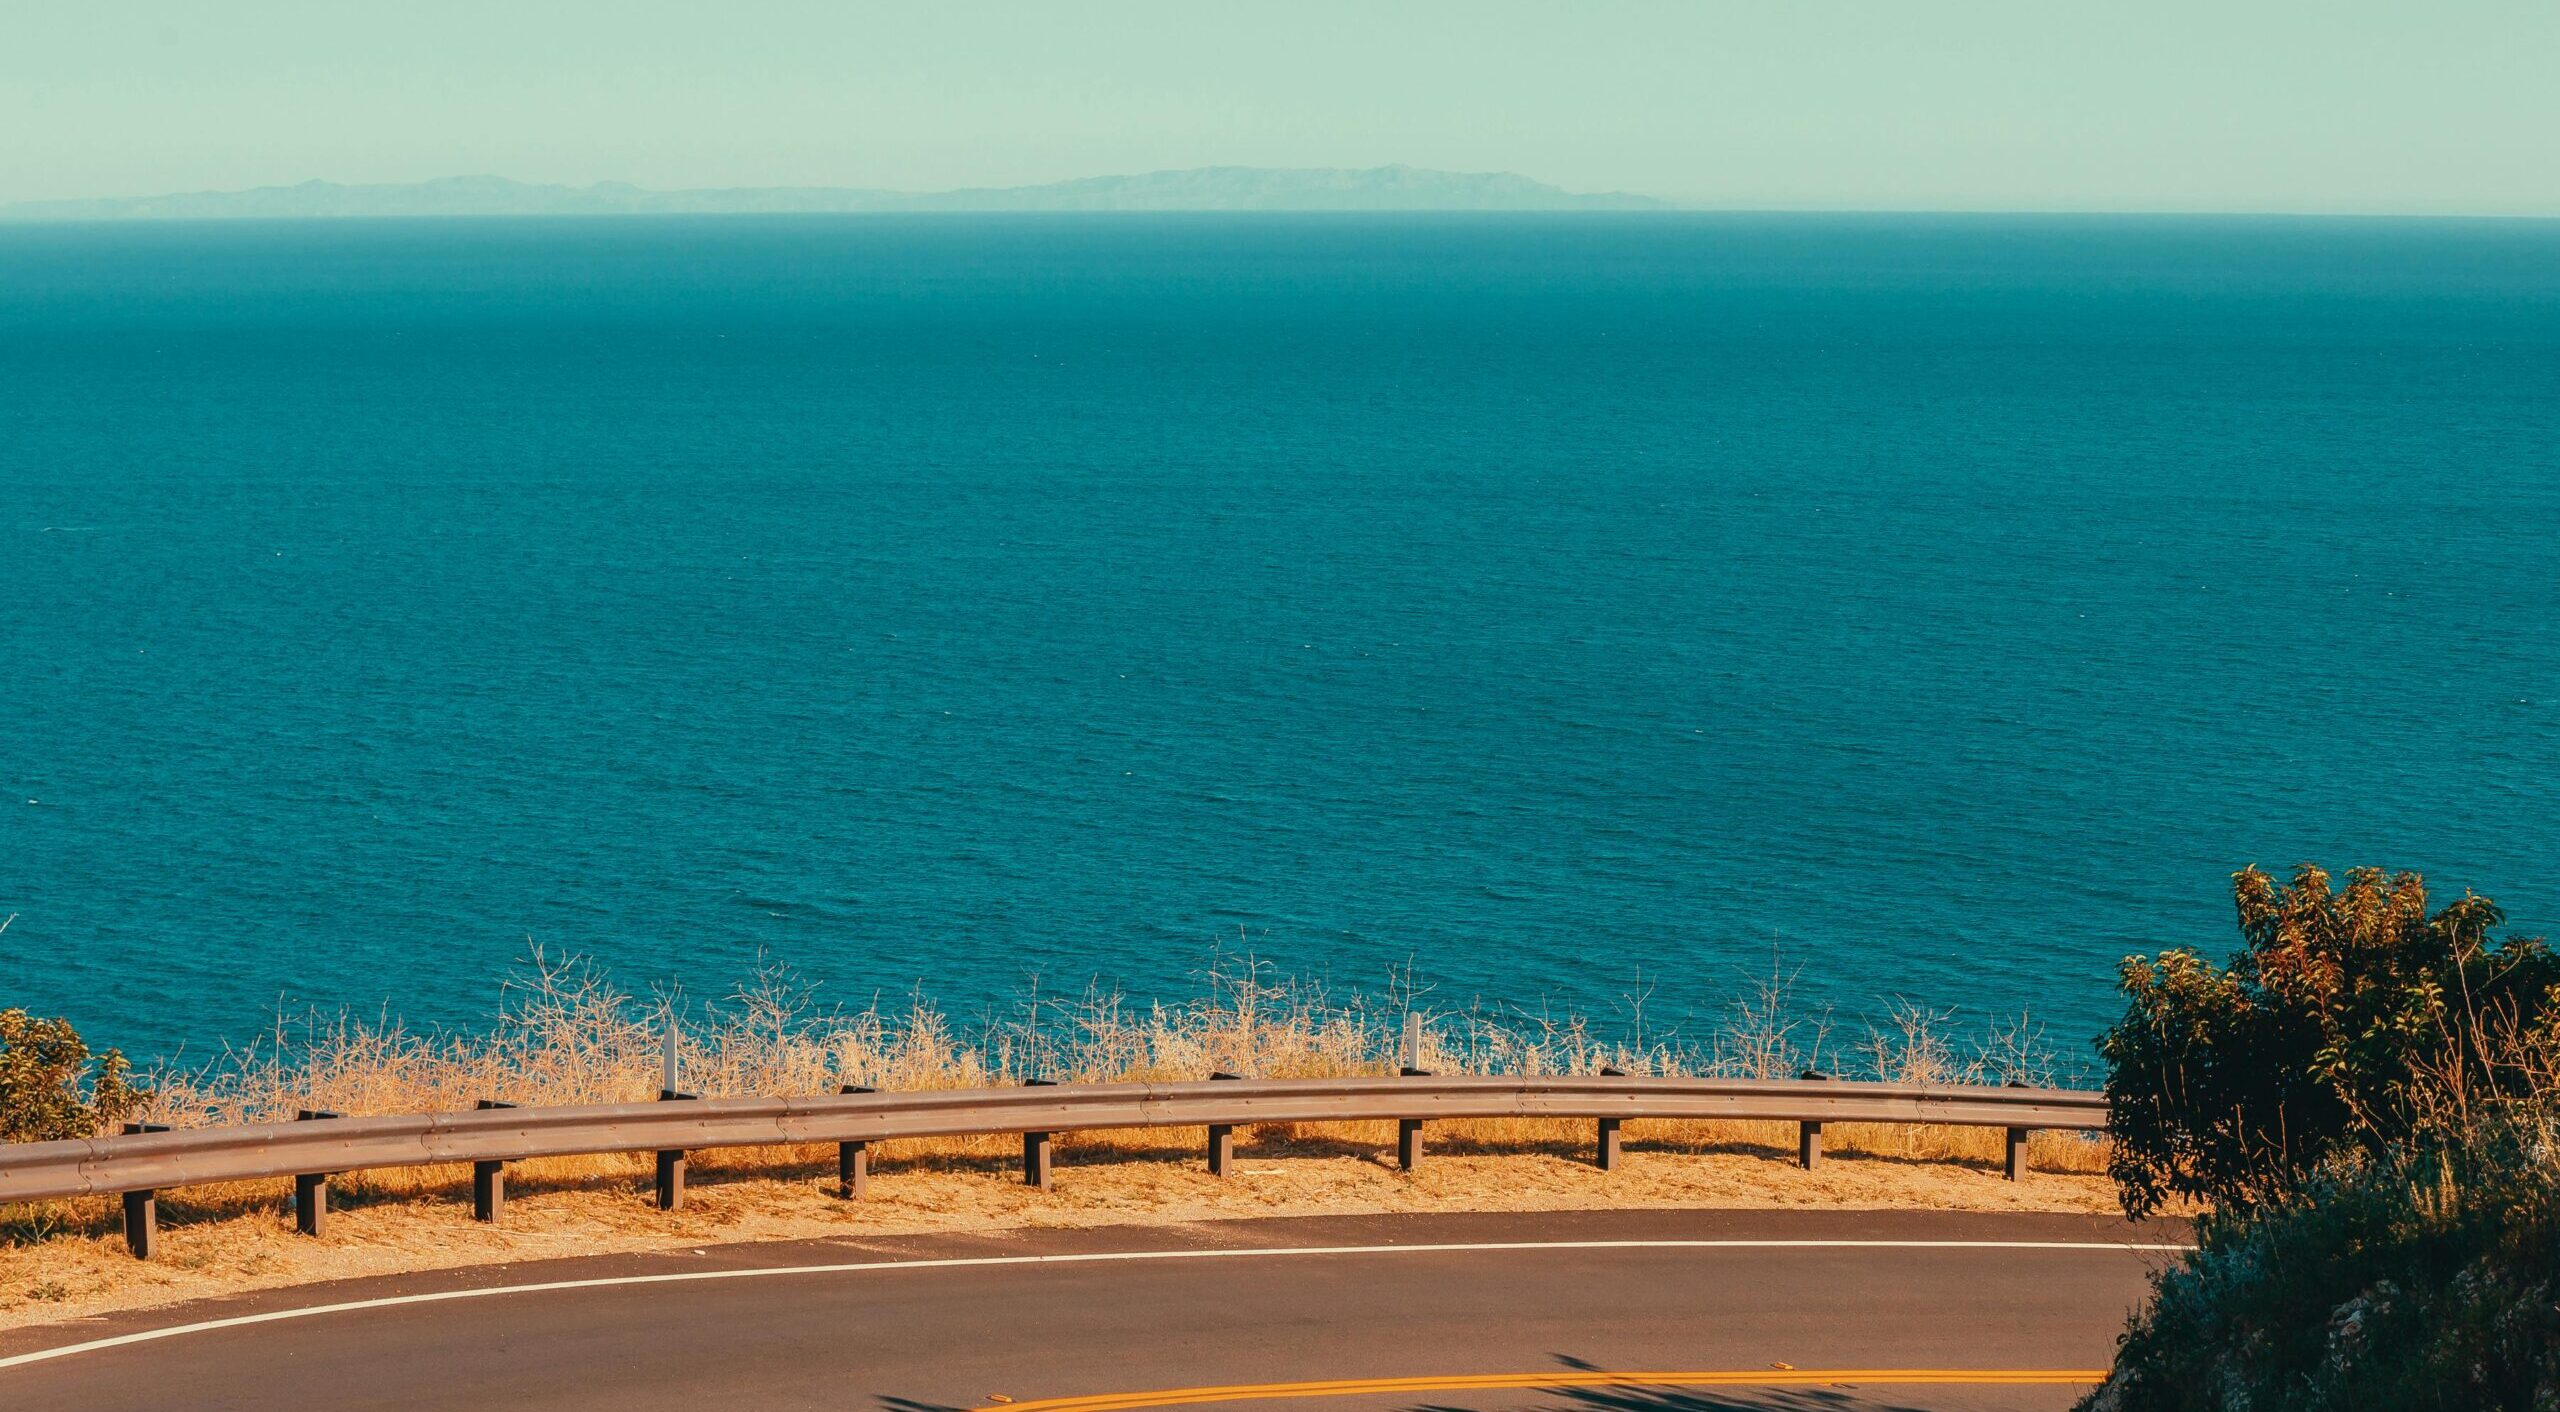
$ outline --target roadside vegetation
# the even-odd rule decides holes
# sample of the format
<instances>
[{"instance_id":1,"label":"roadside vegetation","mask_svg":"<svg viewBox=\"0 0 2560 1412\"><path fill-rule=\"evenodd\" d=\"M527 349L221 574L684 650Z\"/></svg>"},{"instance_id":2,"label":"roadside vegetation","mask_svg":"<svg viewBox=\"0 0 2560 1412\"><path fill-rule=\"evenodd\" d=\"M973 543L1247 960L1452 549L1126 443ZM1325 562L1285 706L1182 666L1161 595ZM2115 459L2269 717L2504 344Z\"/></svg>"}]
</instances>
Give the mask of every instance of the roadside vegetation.
<instances>
[{"instance_id":1,"label":"roadside vegetation","mask_svg":"<svg viewBox=\"0 0 2560 1412\"><path fill-rule=\"evenodd\" d=\"M2126 1211L2139 1217L2180 1196L2208 1204L2194 1256L2159 1279L2155 1301L2127 1333L2112 1379L2083 1405L2098 1412L2560 1409L2560 959L2539 939L2493 937L2504 917L2490 900L2467 894L2432 912L2420 878L2357 869L2340 885L2308 866L2283 885L2252 868L2234 878L2243 950L2222 966L2183 950L2126 963L2127 1015L2103 1039L2113 1123L2111 1167Z\"/></svg>"},{"instance_id":2,"label":"roadside vegetation","mask_svg":"<svg viewBox=\"0 0 2560 1412\"><path fill-rule=\"evenodd\" d=\"M666 1031L675 1026L682 1086L709 1096L834 1092L841 1084L907 1090L1016 1085L1035 1078L1064 1082L1198 1079L1218 1070L1264 1077L1333 1077L1394 1073L1404 1015L1422 1002L1396 989L1380 996L1336 992L1248 960L1215 965L1191 1002L1131 1007L1111 994L1027 995L1009 1012L966 1027L921 999L901 1008L827 1009L783 967L761 969L719 1000L692 1006L632 994L591 964L536 954L505 985L493 1020L467 1032L418 1032L394 1022L308 1015L198 1069L158 1072L147 1089L133 1086L120 1057L110 1055L83 1107L52 1105L44 1132L58 1137L132 1116L183 1127L288 1119L302 1108L357 1114L463 1110L486 1098L531 1106L649 1100L659 1091ZM1528 1075L1595 1072L1607 1066L1638 1074L1794 1077L1808 1071L1929 1083L2055 1082L2058 1061L2027 1017L1960 1034L1950 1013L1896 1001L1852 1030L1829 1013L1801 1013L1787 973L1774 969L1746 988L1703 1037L1603 1036L1588 1020L1474 1010L1424 1013L1422 1066L1437 1072ZM1839 1127L1830 1150L1907 1158L1998 1161L2002 1140L1995 1131ZM1791 1123L1646 1123L1648 1134L1793 1149ZM1448 1122L1448 1140L1489 1144L1579 1136L1585 1124L1523 1119ZM888 1146L907 1155L1001 1153L1011 1144L1000 1138L919 1139ZM78 1041L61 1022L33 1022L55 1041L50 1094L75 1095L83 1086L62 1063ZM2096 1171L2096 1145L2072 1136L2064 1167ZM1270 1125L1249 1136L1281 1142L1334 1125ZM1082 1134L1085 1145L1111 1145L1119 1134ZM397 1186L397 1172L350 1179Z\"/></svg>"},{"instance_id":3,"label":"roadside vegetation","mask_svg":"<svg viewBox=\"0 0 2560 1412\"><path fill-rule=\"evenodd\" d=\"M201 1069L155 1075L153 1119L190 1126L286 1117L306 1106L356 1113L466 1109L479 1097L534 1104L634 1101L656 1096L666 1028L677 1028L684 1088L713 1096L829 1092L846 1083L892 1090L1014 1085L1024 1082L1200 1079L1217 1069L1260 1077L1328 1077L1393 1073L1408 1011L1424 1015L1422 1066L1442 1073L1588 1074L1609 1065L1634 1073L1793 1077L1807 1070L1920 1082L2051 1082L2058 1062L2028 1018L1960 1034L1952 1014L1896 1000L1852 1029L1829 1013L1802 1013L1783 970L1757 977L1700 1036L1648 1034L1640 1023L1607 1037L1589 1020L1478 1008L1439 1011L1398 985L1381 994L1341 992L1246 959L1214 964L1193 1000L1133 1007L1112 993L1026 993L1009 1011L966 1025L925 1001L851 1011L827 1007L785 967L764 967L718 1000L694 1006L628 993L593 965L535 955L506 983L493 1021L465 1032L423 1034L393 1023L310 1016Z\"/></svg>"}]
</instances>

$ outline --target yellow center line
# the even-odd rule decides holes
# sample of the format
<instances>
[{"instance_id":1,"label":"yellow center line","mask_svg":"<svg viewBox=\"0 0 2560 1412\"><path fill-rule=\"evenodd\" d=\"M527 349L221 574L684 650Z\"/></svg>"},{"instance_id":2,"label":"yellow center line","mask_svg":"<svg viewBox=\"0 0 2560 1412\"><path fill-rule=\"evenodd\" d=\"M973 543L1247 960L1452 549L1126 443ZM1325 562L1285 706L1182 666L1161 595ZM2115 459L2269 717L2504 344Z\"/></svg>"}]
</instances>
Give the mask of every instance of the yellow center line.
<instances>
[{"instance_id":1,"label":"yellow center line","mask_svg":"<svg viewBox=\"0 0 2560 1412\"><path fill-rule=\"evenodd\" d=\"M989 1404L979 1412L1096 1412L1254 1400L1282 1400L1353 1395L1500 1389L1557 1390L1616 1387L1771 1387L1843 1384L2033 1385L2094 1385L2104 1380L2106 1370L1989 1369L1806 1369L1780 1370L1538 1373L1430 1376L1190 1387Z\"/></svg>"}]
</instances>

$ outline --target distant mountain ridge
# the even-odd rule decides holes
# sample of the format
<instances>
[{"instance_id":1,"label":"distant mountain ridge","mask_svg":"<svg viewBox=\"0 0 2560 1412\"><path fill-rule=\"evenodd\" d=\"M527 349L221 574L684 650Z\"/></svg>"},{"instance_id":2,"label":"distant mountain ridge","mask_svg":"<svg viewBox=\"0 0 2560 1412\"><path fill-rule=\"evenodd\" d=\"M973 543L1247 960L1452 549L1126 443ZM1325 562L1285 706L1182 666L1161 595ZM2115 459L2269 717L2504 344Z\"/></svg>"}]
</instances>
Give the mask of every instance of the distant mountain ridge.
<instances>
[{"instance_id":1,"label":"distant mountain ridge","mask_svg":"<svg viewBox=\"0 0 2560 1412\"><path fill-rule=\"evenodd\" d=\"M276 219L381 217L908 212L1225 211L1564 211L1665 209L1665 203L1627 192L1575 193L1516 174L1451 172L1397 165L1367 169L1214 167L1097 177L1028 186L918 192L836 187L787 187L650 190L619 181L580 186L522 183L495 176L465 176L402 184L352 185L314 180L297 185L126 198L22 202L0 205L0 220Z\"/></svg>"}]
</instances>

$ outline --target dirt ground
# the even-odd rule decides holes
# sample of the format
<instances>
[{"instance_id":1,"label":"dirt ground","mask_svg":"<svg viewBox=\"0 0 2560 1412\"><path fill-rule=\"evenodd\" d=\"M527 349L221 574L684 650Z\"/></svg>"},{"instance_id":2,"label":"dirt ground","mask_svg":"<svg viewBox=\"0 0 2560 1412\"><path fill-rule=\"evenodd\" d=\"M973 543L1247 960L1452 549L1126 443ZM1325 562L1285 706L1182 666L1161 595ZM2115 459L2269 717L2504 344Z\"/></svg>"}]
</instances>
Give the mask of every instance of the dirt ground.
<instances>
[{"instance_id":1,"label":"dirt ground","mask_svg":"<svg viewBox=\"0 0 2560 1412\"><path fill-rule=\"evenodd\" d=\"M46 1324L226 1293L353 1277L589 1254L692 1248L714 1243L1069 1226L1172 1224L1256 1216L1671 1207L1929 1208L1986 1211L2113 1212L2114 1190L2092 1161L2093 1145L2066 1135L2039 1135L2036 1175L2017 1185L2004 1179L1991 1152L1897 1155L1891 1136L1836 1151L1809 1172L1764 1133L1647 1143L1632 1134L1619 1171L1602 1173L1591 1163L1586 1141L1445 1142L1409 1174L1394 1167L1391 1128L1378 1133L1242 1135L1233 1172L1223 1179L1208 1175L1198 1149L1168 1132L1137 1140L1060 1139L1053 1190L1025 1186L1015 1157L993 1142L971 1152L881 1150L864 1200L836 1196L832 1149L695 1158L686 1207L672 1214L654 1209L646 1158L590 1158L526 1164L513 1171L502 1224L472 1220L467 1167L339 1179L325 1237L314 1241L293 1232L289 1183L162 1195L160 1255L144 1263L127 1254L109 1202L82 1202L0 1213L0 1328Z\"/></svg>"}]
</instances>

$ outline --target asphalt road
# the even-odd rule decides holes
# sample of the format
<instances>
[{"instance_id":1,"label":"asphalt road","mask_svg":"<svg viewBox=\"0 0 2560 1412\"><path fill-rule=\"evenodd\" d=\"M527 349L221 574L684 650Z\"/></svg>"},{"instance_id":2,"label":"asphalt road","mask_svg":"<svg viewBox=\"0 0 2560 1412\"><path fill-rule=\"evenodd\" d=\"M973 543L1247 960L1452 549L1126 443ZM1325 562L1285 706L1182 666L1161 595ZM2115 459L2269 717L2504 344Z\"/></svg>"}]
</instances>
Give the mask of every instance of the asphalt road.
<instances>
[{"instance_id":1,"label":"asphalt road","mask_svg":"<svg viewBox=\"0 0 2560 1412\"><path fill-rule=\"evenodd\" d=\"M1711 1409L2065 1409L2086 1389L2051 1377L2104 1368L2123 1323L2168 1254L2129 1247L2184 1239L2182 1229L2075 1217L1893 1212L1691 1212L1349 1218L1059 1232L982 1239L840 1240L556 1262L302 1288L0 1337L0 1405L13 1409L558 1409L569 1412L736 1408L885 1412L1004 1407L1010 1412L1102 1412L1162 1406L1707 1412ZM1610 1385L1626 1372L1660 1375L1644 1385Z\"/></svg>"}]
</instances>

